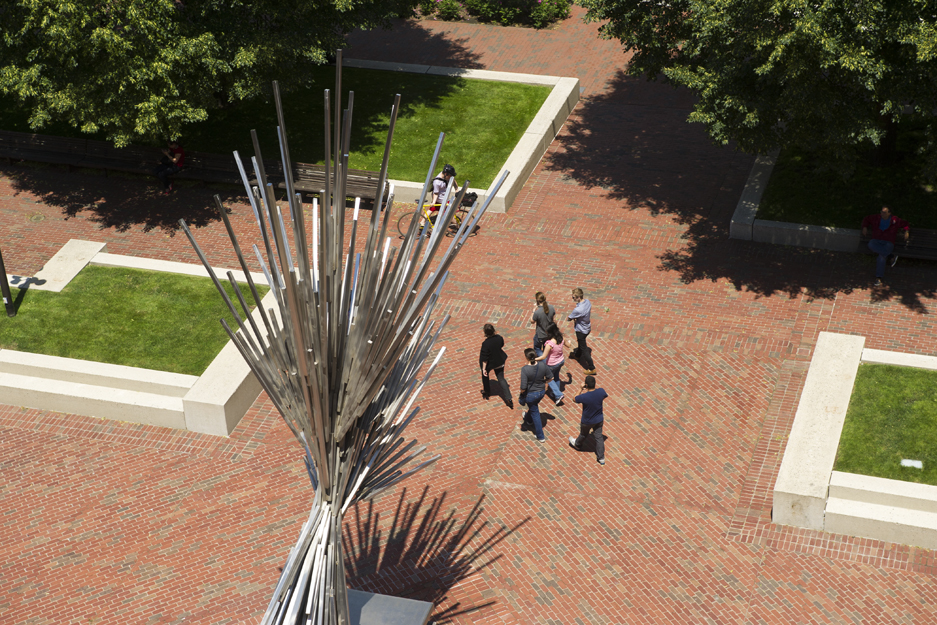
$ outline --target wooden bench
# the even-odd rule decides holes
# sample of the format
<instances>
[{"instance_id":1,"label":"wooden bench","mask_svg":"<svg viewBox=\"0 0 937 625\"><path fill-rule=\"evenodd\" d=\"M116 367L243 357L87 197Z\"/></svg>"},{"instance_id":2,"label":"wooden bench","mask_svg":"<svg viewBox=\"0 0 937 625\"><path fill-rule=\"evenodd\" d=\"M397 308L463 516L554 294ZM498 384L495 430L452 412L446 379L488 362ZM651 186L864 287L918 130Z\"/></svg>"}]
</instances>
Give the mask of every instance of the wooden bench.
<instances>
[{"instance_id":1,"label":"wooden bench","mask_svg":"<svg viewBox=\"0 0 937 625\"><path fill-rule=\"evenodd\" d=\"M900 235L896 242L894 253L901 258L912 258L930 260L937 260L937 230L917 228L910 227L910 239L907 246L902 243ZM861 237L859 247L859 253L874 254L868 247L869 238Z\"/></svg>"},{"instance_id":2,"label":"wooden bench","mask_svg":"<svg viewBox=\"0 0 937 625\"><path fill-rule=\"evenodd\" d=\"M107 142L88 139L76 139L0 130L0 157L10 162L21 160L66 165L70 170L75 167L84 167L104 170L106 175L111 171L120 171L151 176L163 157L162 151L157 148L132 146L117 148ZM172 176L176 178L235 184L241 184L240 175L233 156L198 152L187 152L183 169ZM265 169L274 181L282 179L282 169L278 161L264 161ZM248 157L244 163L246 172L253 184L253 171Z\"/></svg>"},{"instance_id":3,"label":"wooden bench","mask_svg":"<svg viewBox=\"0 0 937 625\"><path fill-rule=\"evenodd\" d=\"M294 163L294 186L297 191L313 194L319 194L325 187L325 166L303 163ZM349 169L347 178L346 191L346 197L358 197L371 200L376 198L379 173L373 171ZM285 181L278 184L278 188L286 189ZM387 189L385 189L385 199L387 195Z\"/></svg>"},{"instance_id":4,"label":"wooden bench","mask_svg":"<svg viewBox=\"0 0 937 625\"><path fill-rule=\"evenodd\" d=\"M9 164L16 160L25 160L45 162L73 167L78 166L87 148L87 139L76 139L8 131L0 131L0 157L5 158Z\"/></svg>"}]
</instances>

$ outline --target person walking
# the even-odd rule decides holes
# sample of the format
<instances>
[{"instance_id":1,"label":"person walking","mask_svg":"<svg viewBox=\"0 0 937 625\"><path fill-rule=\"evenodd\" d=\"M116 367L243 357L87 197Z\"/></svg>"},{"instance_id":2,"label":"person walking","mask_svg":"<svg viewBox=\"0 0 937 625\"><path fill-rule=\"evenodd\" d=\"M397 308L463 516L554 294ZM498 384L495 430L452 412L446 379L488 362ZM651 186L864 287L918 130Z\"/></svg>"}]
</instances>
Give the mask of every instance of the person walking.
<instances>
[{"instance_id":1,"label":"person walking","mask_svg":"<svg viewBox=\"0 0 937 625\"><path fill-rule=\"evenodd\" d=\"M559 385L560 379L560 371L565 362L564 351L564 347L572 347L572 343L567 339L565 339L556 324L551 324L548 329L549 337L544 344L543 353L535 359L539 361L545 360L551 371L553 378L549 383L549 388L556 406L562 406L564 396Z\"/></svg>"},{"instance_id":2,"label":"person walking","mask_svg":"<svg viewBox=\"0 0 937 625\"><path fill-rule=\"evenodd\" d=\"M547 330L550 325L554 323L555 309L553 306L548 304L546 297L543 293L538 291L535 295L535 300L538 306L534 311L530 324L536 326L536 330L533 342L533 347L538 357L542 354L542 347L547 338L549 338Z\"/></svg>"},{"instance_id":3,"label":"person walking","mask_svg":"<svg viewBox=\"0 0 937 625\"><path fill-rule=\"evenodd\" d=\"M574 328L577 340L577 348L572 352L571 357L579 361L585 370L585 375L597 375L590 348L587 344L587 337L591 331L591 302L585 298L582 289L577 287L572 290L572 298L575 304L574 310L567 315L567 320L574 322Z\"/></svg>"},{"instance_id":4,"label":"person walking","mask_svg":"<svg viewBox=\"0 0 937 625\"><path fill-rule=\"evenodd\" d=\"M595 377L588 375L581 389L581 393L575 397L574 402L582 405L582 412L579 437L569 437L569 445L578 451L581 451L581 447L589 435L594 439L597 462L601 465L605 465L605 450L603 433L604 419L603 402L608 396L604 389L595 387Z\"/></svg>"},{"instance_id":5,"label":"person walking","mask_svg":"<svg viewBox=\"0 0 937 625\"><path fill-rule=\"evenodd\" d=\"M486 401L490 396L490 373L494 371L501 388L503 399L509 408L513 409L514 405L508 384L504 375L504 368L507 356L503 350L504 340L496 331L495 327L489 323L483 325L483 332L486 337L481 346L479 357L479 365L481 370L483 387L482 394Z\"/></svg>"},{"instance_id":6,"label":"person walking","mask_svg":"<svg viewBox=\"0 0 937 625\"><path fill-rule=\"evenodd\" d=\"M900 229L903 241L906 246L909 239L909 223L891 214L889 207L883 206L880 213L866 216L862 222L862 236L867 237L871 231L871 239L868 243L869 249L877 254L876 277L876 284L882 284L885 271L886 263L893 267L899 257L894 253L896 240Z\"/></svg>"},{"instance_id":7,"label":"person walking","mask_svg":"<svg viewBox=\"0 0 937 625\"><path fill-rule=\"evenodd\" d=\"M551 373L545 362L536 360L535 350L528 348L523 351L528 364L521 368L520 393L521 404L527 406L527 412L524 418L524 425L533 426L538 442L545 443L545 437L543 432L539 404L545 394L546 385L551 378Z\"/></svg>"}]
</instances>

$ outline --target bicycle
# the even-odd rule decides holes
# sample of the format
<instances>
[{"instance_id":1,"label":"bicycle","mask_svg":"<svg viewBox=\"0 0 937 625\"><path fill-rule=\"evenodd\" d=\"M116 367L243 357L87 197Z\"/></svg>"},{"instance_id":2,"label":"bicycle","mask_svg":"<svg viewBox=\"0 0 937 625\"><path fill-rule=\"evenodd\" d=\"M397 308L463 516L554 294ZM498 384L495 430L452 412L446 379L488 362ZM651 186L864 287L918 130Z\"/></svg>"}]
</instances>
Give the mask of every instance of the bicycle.
<instances>
[{"instance_id":1,"label":"bicycle","mask_svg":"<svg viewBox=\"0 0 937 625\"><path fill-rule=\"evenodd\" d=\"M397 228L401 238L405 238L408 232L414 215L417 211L411 211L404 214L398 219ZM446 234L453 234L458 231L464 218L468 211L465 207L460 207L456 212ZM423 205L422 214L424 222L423 227L429 224L430 234L434 230L436 219L440 212L436 211L430 212L427 205Z\"/></svg>"}]
</instances>

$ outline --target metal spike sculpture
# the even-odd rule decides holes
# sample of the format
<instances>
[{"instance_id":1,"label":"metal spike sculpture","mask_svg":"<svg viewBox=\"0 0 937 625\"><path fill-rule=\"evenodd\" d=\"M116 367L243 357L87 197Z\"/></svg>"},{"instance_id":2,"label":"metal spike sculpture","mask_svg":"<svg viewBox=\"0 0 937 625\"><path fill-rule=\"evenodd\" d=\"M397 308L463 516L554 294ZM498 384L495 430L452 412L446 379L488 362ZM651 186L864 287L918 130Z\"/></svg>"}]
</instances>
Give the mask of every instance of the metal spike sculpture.
<instances>
[{"instance_id":1,"label":"metal spike sculpture","mask_svg":"<svg viewBox=\"0 0 937 625\"><path fill-rule=\"evenodd\" d=\"M255 131L251 131L256 156L251 159L256 185L251 184L238 153L234 153L262 238L267 260L255 244L252 249L274 294L279 314L264 310L234 232L218 196L214 198L258 309L261 325L251 317L247 302L235 287L243 318L232 302L184 222L179 222L237 322L236 330L221 322L301 446L314 494L311 511L290 554L261 623L270 624L350 625L342 537L342 516L351 505L372 498L438 459L438 455L413 463L427 448L404 438L404 431L420 411L413 405L445 351L441 349L420 377L434 344L448 321L448 314L438 325L430 319L451 265L509 172L504 171L489 191L483 205L473 204L443 253L438 254L468 185L453 195L451 181L434 229L421 227L418 209L398 251L386 236L394 199L394 187L390 186L385 209L380 209L387 181L388 158L401 96L397 95L391 110L389 129L364 250L356 251L360 198L356 199L347 253L344 258L346 187L354 93L349 91L348 107L339 121L341 82L341 50L337 51L334 143L330 145L330 93L325 89L325 180L321 203L313 199L310 244L300 195L295 189L278 84L273 85L278 122L277 130L289 211L286 215L276 201L273 186L268 180ZM426 198L444 136L441 132L421 195ZM287 223L291 224L295 250L288 244Z\"/></svg>"}]
</instances>

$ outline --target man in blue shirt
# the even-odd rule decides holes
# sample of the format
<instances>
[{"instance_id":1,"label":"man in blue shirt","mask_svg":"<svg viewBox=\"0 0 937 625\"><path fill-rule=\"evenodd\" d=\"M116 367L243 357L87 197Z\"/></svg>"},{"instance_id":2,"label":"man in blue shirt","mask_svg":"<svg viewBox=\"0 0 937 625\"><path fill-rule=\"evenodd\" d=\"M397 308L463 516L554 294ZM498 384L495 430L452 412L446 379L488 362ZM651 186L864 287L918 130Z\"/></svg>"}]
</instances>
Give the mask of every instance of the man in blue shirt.
<instances>
[{"instance_id":1,"label":"man in blue shirt","mask_svg":"<svg viewBox=\"0 0 937 625\"><path fill-rule=\"evenodd\" d=\"M573 400L577 403L582 404L582 413L579 437L569 437L569 445L577 450L581 450L582 445L590 434L595 442L595 450L598 464L605 465L605 454L603 432L604 419L603 406L604 399L608 397L607 393L601 388L595 389L596 382L594 377L590 375L585 377L585 384L581 387L582 393Z\"/></svg>"},{"instance_id":2,"label":"man in blue shirt","mask_svg":"<svg viewBox=\"0 0 937 625\"><path fill-rule=\"evenodd\" d=\"M591 350L587 344L587 337L591 330L591 302L584 298L584 294L581 288L574 288L572 292L572 298L576 306L566 319L574 322L574 328L577 339L577 348L571 353L571 357L579 361L584 368L587 375L596 375L595 367L591 354Z\"/></svg>"}]
</instances>

